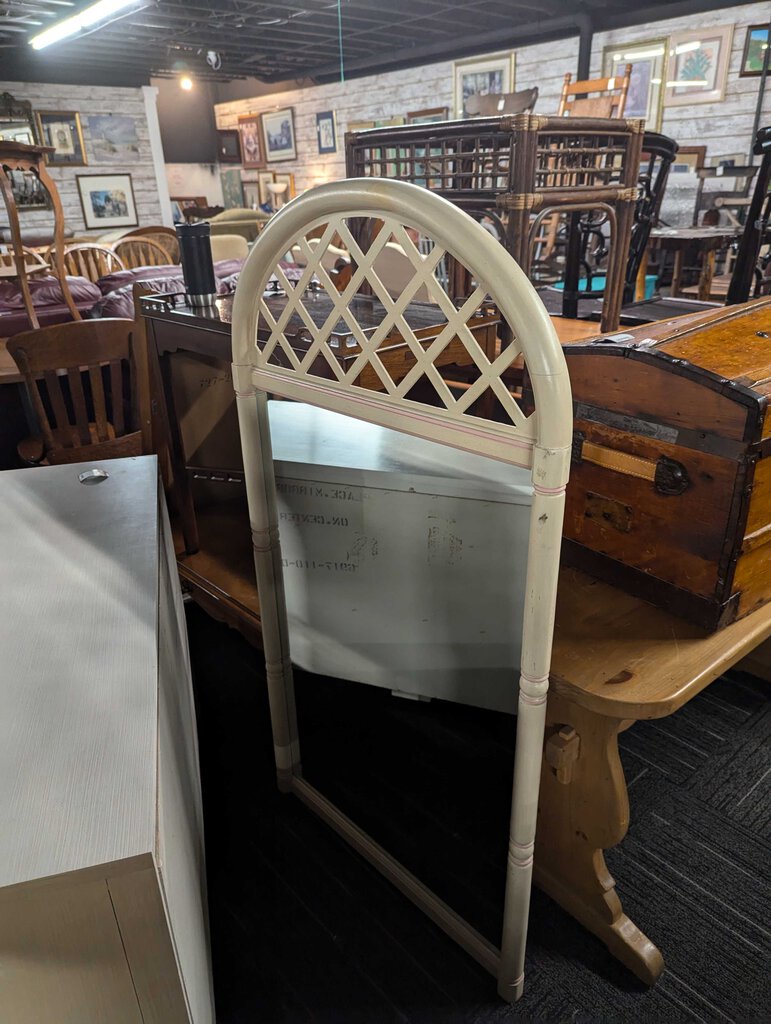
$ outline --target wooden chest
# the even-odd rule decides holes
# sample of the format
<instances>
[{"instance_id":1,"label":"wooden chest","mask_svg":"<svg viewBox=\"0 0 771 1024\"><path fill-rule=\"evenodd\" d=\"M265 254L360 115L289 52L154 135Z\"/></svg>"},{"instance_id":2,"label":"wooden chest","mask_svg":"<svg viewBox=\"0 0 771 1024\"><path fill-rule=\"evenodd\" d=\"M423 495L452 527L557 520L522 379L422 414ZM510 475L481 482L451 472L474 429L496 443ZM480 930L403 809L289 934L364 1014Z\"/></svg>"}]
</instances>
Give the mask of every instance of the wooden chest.
<instances>
[{"instance_id":1,"label":"wooden chest","mask_svg":"<svg viewBox=\"0 0 771 1024\"><path fill-rule=\"evenodd\" d=\"M575 415L574 449L565 516L563 560L713 631L748 613L771 598L771 298L741 305L692 315L565 347L573 392Z\"/></svg>"}]
</instances>

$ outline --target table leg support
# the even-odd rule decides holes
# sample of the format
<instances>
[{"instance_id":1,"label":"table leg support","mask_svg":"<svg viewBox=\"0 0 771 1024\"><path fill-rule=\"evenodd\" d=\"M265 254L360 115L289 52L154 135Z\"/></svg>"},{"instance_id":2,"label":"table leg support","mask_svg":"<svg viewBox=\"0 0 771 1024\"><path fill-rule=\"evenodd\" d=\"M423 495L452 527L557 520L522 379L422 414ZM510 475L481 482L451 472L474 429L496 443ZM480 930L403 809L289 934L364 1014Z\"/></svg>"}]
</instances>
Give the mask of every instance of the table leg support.
<instances>
[{"instance_id":1,"label":"table leg support","mask_svg":"<svg viewBox=\"0 0 771 1024\"><path fill-rule=\"evenodd\" d=\"M535 883L606 944L612 954L646 984L654 984L665 966L660 951L625 914L613 880L606 866L603 851L621 842L628 828L629 806L626 785L618 752L617 735L633 723L604 717L578 707L552 691L548 703L545 757L542 772L534 873Z\"/></svg>"}]
</instances>

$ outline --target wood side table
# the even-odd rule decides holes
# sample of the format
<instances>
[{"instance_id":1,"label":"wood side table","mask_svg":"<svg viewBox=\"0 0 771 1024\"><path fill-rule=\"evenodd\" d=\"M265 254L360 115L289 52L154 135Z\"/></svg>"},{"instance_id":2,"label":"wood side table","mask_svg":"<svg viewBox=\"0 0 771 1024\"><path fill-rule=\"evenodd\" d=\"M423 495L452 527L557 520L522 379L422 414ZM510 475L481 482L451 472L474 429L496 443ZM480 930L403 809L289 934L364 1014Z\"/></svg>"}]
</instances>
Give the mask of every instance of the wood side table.
<instances>
[{"instance_id":1,"label":"wood side table","mask_svg":"<svg viewBox=\"0 0 771 1024\"><path fill-rule=\"evenodd\" d=\"M697 296L700 301L708 301L710 296L710 288L714 273L716 252L731 244L741 233L741 228L728 226L720 227L665 228L659 227L651 230L650 243L666 251L674 252L674 264L671 289L671 297L678 297L682 294L681 283L684 255L689 247L696 248L702 255L702 263ZM643 281L647 262L647 253L640 271Z\"/></svg>"}]
</instances>

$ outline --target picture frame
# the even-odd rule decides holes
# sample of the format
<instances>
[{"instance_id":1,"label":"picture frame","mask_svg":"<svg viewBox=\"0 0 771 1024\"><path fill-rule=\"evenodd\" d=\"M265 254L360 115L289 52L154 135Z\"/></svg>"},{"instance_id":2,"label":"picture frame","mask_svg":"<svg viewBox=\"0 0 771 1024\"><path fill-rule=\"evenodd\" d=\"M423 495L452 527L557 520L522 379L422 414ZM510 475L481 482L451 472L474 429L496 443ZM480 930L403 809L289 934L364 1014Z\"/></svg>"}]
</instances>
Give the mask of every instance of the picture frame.
<instances>
[{"instance_id":1,"label":"picture frame","mask_svg":"<svg viewBox=\"0 0 771 1024\"><path fill-rule=\"evenodd\" d=\"M271 197L267 189L267 185L273 183L274 179L274 172L270 170L259 171L257 179L259 198L259 205L266 205L270 203Z\"/></svg>"},{"instance_id":2,"label":"picture frame","mask_svg":"<svg viewBox=\"0 0 771 1024\"><path fill-rule=\"evenodd\" d=\"M139 156L140 147L135 118L127 115L104 114L90 116L86 118L93 163L97 164L112 163L131 164Z\"/></svg>"},{"instance_id":3,"label":"picture frame","mask_svg":"<svg viewBox=\"0 0 771 1024\"><path fill-rule=\"evenodd\" d=\"M473 93L493 94L514 92L515 74L515 58L512 50L493 54L474 57L454 62L453 66L454 86L453 113L455 118L465 118L469 116L465 106L466 99Z\"/></svg>"},{"instance_id":4,"label":"picture frame","mask_svg":"<svg viewBox=\"0 0 771 1024\"><path fill-rule=\"evenodd\" d=\"M356 121L348 122L346 130L348 132L360 132L374 128L376 125L374 120L362 120L360 121Z\"/></svg>"},{"instance_id":5,"label":"picture frame","mask_svg":"<svg viewBox=\"0 0 771 1024\"><path fill-rule=\"evenodd\" d=\"M291 106L261 114L262 134L266 162L293 160L297 158L294 122L294 110Z\"/></svg>"},{"instance_id":6,"label":"picture frame","mask_svg":"<svg viewBox=\"0 0 771 1024\"><path fill-rule=\"evenodd\" d=\"M433 123L447 120L449 115L449 107L443 106L444 107L427 108L422 110L407 112L405 119L407 124Z\"/></svg>"},{"instance_id":7,"label":"picture frame","mask_svg":"<svg viewBox=\"0 0 771 1024\"><path fill-rule=\"evenodd\" d=\"M754 25L748 26L747 30L739 75L741 77L758 77L762 75L765 48L769 45L769 27L767 23L762 25Z\"/></svg>"},{"instance_id":8,"label":"picture frame","mask_svg":"<svg viewBox=\"0 0 771 1024\"><path fill-rule=\"evenodd\" d=\"M106 229L138 226L138 219L131 175L127 173L76 175L77 186L86 229Z\"/></svg>"},{"instance_id":9,"label":"picture frame","mask_svg":"<svg viewBox=\"0 0 771 1024\"><path fill-rule=\"evenodd\" d=\"M259 169L265 167L266 162L261 119L261 115L257 114L241 115L238 120L238 132L240 139L241 162L244 169Z\"/></svg>"},{"instance_id":10,"label":"picture frame","mask_svg":"<svg viewBox=\"0 0 771 1024\"><path fill-rule=\"evenodd\" d=\"M243 184L241 178L241 172L240 168L228 168L220 172L220 178L222 186L223 198L223 205L225 209L240 208L244 206Z\"/></svg>"},{"instance_id":11,"label":"picture frame","mask_svg":"<svg viewBox=\"0 0 771 1024\"><path fill-rule=\"evenodd\" d=\"M250 209L254 209L260 207L260 198L259 185L258 181L250 181L243 181L243 188L244 206Z\"/></svg>"},{"instance_id":12,"label":"picture frame","mask_svg":"<svg viewBox=\"0 0 771 1024\"><path fill-rule=\"evenodd\" d=\"M335 111L324 111L316 114L316 127L318 150L319 154L333 153L337 152L337 133Z\"/></svg>"},{"instance_id":13,"label":"picture frame","mask_svg":"<svg viewBox=\"0 0 771 1024\"><path fill-rule=\"evenodd\" d=\"M674 106L721 102L724 97L733 31L733 25L723 25L701 30L673 33L670 37L666 76L664 106Z\"/></svg>"},{"instance_id":14,"label":"picture frame","mask_svg":"<svg viewBox=\"0 0 771 1024\"><path fill-rule=\"evenodd\" d=\"M78 111L49 111L41 110L35 112L38 134L43 145L53 147L55 152L47 156L46 161L50 166L84 166L88 165L80 117Z\"/></svg>"},{"instance_id":15,"label":"picture frame","mask_svg":"<svg viewBox=\"0 0 771 1024\"><path fill-rule=\"evenodd\" d=\"M603 50L603 76L608 77L623 75L624 65L632 63L632 72L623 115L628 118L644 118L649 130L660 131L663 111L664 75L667 63L669 40L665 37L606 46Z\"/></svg>"},{"instance_id":16,"label":"picture frame","mask_svg":"<svg viewBox=\"0 0 771 1024\"><path fill-rule=\"evenodd\" d=\"M31 210L52 210L53 206L48 191L41 182L37 174L26 170L7 170L9 183L19 215Z\"/></svg>"},{"instance_id":17,"label":"picture frame","mask_svg":"<svg viewBox=\"0 0 771 1024\"><path fill-rule=\"evenodd\" d=\"M240 164L242 159L241 146L241 138L238 129L217 129L218 143L218 158L220 163L227 163Z\"/></svg>"},{"instance_id":18,"label":"picture frame","mask_svg":"<svg viewBox=\"0 0 771 1024\"><path fill-rule=\"evenodd\" d=\"M690 173L694 174L701 168L705 166L706 154L706 146L681 146L679 149L671 167L671 173Z\"/></svg>"},{"instance_id":19,"label":"picture frame","mask_svg":"<svg viewBox=\"0 0 771 1024\"><path fill-rule=\"evenodd\" d=\"M288 187L285 197L285 202L287 202L296 196L294 174L290 172L275 172L274 176L274 180L276 184L286 183Z\"/></svg>"},{"instance_id":20,"label":"picture frame","mask_svg":"<svg viewBox=\"0 0 771 1024\"><path fill-rule=\"evenodd\" d=\"M378 128L400 126L405 124L405 117L401 115L397 115L389 118L378 119L374 121L374 126Z\"/></svg>"}]
</instances>

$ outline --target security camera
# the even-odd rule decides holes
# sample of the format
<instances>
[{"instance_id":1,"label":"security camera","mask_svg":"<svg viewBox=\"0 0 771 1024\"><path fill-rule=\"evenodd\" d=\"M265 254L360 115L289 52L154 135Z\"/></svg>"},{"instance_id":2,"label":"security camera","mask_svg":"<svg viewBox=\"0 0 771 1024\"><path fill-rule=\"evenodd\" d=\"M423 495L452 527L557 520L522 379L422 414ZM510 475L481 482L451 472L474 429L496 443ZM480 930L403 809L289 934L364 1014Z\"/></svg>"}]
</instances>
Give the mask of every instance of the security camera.
<instances>
[{"instance_id":1,"label":"security camera","mask_svg":"<svg viewBox=\"0 0 771 1024\"><path fill-rule=\"evenodd\" d=\"M221 56L217 51L209 50L206 54L206 61L209 67L213 70L219 70L221 66Z\"/></svg>"}]
</instances>

